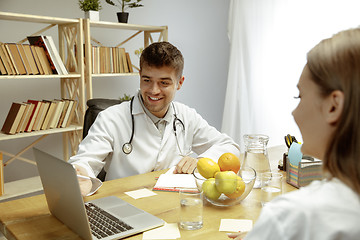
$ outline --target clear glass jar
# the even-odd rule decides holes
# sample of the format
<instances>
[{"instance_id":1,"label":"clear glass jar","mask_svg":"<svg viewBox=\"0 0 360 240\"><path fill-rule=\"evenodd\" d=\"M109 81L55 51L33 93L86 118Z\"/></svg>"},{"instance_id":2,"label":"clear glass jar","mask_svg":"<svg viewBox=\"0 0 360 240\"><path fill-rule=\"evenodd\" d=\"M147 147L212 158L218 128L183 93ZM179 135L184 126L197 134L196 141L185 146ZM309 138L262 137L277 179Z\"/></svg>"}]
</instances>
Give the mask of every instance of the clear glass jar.
<instances>
[{"instance_id":1,"label":"clear glass jar","mask_svg":"<svg viewBox=\"0 0 360 240\"><path fill-rule=\"evenodd\" d=\"M244 134L244 140L245 150L243 163L241 168L248 167L253 168L256 172L256 180L253 188L260 188L261 184L261 174L265 172L270 172L270 166L267 149L267 145L270 138L266 135L260 134Z\"/></svg>"}]
</instances>

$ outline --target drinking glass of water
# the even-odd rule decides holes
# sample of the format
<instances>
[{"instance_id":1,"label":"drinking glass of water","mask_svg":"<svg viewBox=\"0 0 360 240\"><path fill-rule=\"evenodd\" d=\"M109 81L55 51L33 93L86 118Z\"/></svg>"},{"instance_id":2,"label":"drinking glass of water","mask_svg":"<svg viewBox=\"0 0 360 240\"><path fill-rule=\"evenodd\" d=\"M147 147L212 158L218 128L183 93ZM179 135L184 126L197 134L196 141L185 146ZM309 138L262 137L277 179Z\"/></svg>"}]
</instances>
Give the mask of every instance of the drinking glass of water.
<instances>
[{"instance_id":1,"label":"drinking glass of water","mask_svg":"<svg viewBox=\"0 0 360 240\"><path fill-rule=\"evenodd\" d=\"M262 206L264 206L273 199L278 196L282 194L282 174L280 173L270 172L266 172L261 174L261 202Z\"/></svg>"},{"instance_id":2,"label":"drinking glass of water","mask_svg":"<svg viewBox=\"0 0 360 240\"><path fill-rule=\"evenodd\" d=\"M195 189L180 189L179 193L180 207L179 222L180 228L187 230L194 230L202 228L203 224L203 201L202 192L199 192Z\"/></svg>"}]
</instances>

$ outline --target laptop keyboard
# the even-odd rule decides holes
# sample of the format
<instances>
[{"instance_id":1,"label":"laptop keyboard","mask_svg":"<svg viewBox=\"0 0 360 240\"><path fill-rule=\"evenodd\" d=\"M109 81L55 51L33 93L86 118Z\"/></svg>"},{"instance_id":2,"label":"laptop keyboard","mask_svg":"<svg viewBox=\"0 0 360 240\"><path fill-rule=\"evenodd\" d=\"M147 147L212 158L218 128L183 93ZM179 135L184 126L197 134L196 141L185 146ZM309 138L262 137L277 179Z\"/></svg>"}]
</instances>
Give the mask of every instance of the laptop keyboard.
<instances>
[{"instance_id":1,"label":"laptop keyboard","mask_svg":"<svg viewBox=\"0 0 360 240\"><path fill-rule=\"evenodd\" d=\"M85 205L87 214L89 219L90 225L91 230L93 235L97 237L99 239L114 235L115 234L133 229L134 228L130 226L97 206L91 203L86 203Z\"/></svg>"}]
</instances>

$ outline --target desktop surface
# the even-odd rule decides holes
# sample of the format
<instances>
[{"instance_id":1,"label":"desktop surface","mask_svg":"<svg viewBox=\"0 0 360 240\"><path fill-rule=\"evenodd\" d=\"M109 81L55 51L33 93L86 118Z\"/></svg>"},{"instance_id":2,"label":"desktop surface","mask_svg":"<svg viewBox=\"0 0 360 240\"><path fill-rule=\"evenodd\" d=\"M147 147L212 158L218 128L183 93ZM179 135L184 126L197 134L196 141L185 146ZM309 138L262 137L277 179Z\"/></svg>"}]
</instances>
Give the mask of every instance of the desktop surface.
<instances>
[{"instance_id":1,"label":"desktop surface","mask_svg":"<svg viewBox=\"0 0 360 240\"><path fill-rule=\"evenodd\" d=\"M6 202L0 204L0 218L1 230L8 239L81 239L63 224L50 214L46 202L45 196L42 194L37 196ZM160 171L104 182L103 186L95 195L85 198L85 201L107 196L113 195L117 196L139 208L152 214L164 220L168 223L174 223L178 222L179 205L178 194L174 192L168 192L156 191L157 195L138 199L134 199L123 193L125 192L145 188L152 189L156 181L155 178L167 170ZM261 212L260 193L260 189L253 189L249 196L239 204L231 207L217 207L205 202L203 212L204 224L203 228L199 230L189 231L180 229L181 239L226 239L226 234L218 231L221 219L249 219L255 222ZM296 188L284 183L285 188L284 192L291 191ZM125 239L142 239L142 234L138 234Z\"/></svg>"},{"instance_id":2,"label":"desktop surface","mask_svg":"<svg viewBox=\"0 0 360 240\"><path fill-rule=\"evenodd\" d=\"M0 231L9 239L18 239L22 240L35 239L39 240L46 239L82 239L49 213L44 193L40 195L16 200L0 203ZM136 190L143 188L152 189L156 182L156 178L168 170L163 170L105 182L96 194L84 198L84 202L107 196L117 196L135 206L160 218L169 223L177 223L180 210L178 193L174 192L170 192L156 191L157 195L138 199L134 199L124 193L124 192ZM219 232L219 228L221 219L247 219L251 220L255 223L261 211L260 194L260 189L253 189L251 193L240 204L229 207L217 207L212 205L205 200L203 212L204 225L202 229L190 231L180 229L181 239L227 239L226 232ZM276 156L269 158L275 167L283 152L282 148ZM283 193L297 189L288 184L287 185L284 177L283 182ZM124 239L142 239L142 234L138 234Z\"/></svg>"}]
</instances>

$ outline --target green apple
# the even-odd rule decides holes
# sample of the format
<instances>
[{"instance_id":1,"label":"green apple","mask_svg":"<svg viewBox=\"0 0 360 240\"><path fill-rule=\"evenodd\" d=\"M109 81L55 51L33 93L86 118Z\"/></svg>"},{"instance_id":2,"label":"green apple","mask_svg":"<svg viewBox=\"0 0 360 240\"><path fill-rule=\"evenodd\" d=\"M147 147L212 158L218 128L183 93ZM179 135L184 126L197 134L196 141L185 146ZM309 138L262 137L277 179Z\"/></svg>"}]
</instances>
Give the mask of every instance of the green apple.
<instances>
[{"instance_id":1,"label":"green apple","mask_svg":"<svg viewBox=\"0 0 360 240\"><path fill-rule=\"evenodd\" d=\"M217 190L215 183L215 178L210 178L206 180L205 180L203 184L202 185L202 189L204 193L204 195L208 198L212 200L216 200L220 197L221 193Z\"/></svg>"},{"instance_id":2,"label":"green apple","mask_svg":"<svg viewBox=\"0 0 360 240\"><path fill-rule=\"evenodd\" d=\"M217 172L215 175L215 184L218 191L225 194L231 194L235 192L237 185L237 174L236 174L232 171L224 171L220 172Z\"/></svg>"}]
</instances>

